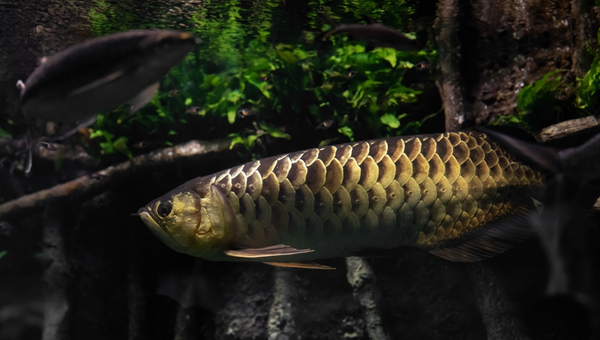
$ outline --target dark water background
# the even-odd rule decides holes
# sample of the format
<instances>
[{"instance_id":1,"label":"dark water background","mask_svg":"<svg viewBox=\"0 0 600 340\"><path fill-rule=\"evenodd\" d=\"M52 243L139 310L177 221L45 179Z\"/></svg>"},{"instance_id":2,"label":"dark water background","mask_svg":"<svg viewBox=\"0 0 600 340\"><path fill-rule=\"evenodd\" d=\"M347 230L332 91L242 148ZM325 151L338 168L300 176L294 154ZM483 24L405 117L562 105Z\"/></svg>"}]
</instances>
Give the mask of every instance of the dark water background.
<instances>
[{"instance_id":1,"label":"dark water background","mask_svg":"<svg viewBox=\"0 0 600 340\"><path fill-rule=\"evenodd\" d=\"M204 106L206 93L197 90L199 60L205 72L224 72L250 66L241 56L261 32L268 32L267 44L255 43L254 56L283 44L315 51L315 62L354 42L338 39L319 50L309 43L327 25L323 13L331 13L341 22L364 23L363 14L405 32L414 32L424 45L423 53L405 56L413 63L432 60L433 67L422 72L411 69L402 72L403 85L422 91L416 102L403 103L396 113L408 114L400 123L407 133L442 131L448 124L449 111L457 107L464 108L467 125L485 124L500 116L515 113L518 92L550 71L564 69L563 78L573 82L587 73L597 45L598 15L594 2L474 1L468 4L446 1L411 1L401 4L391 1L226 1L0 1L0 127L16 140L23 137L26 128L19 115L16 81L27 78L42 58L89 38L129 29L154 28L187 30L204 40L200 47L163 80L159 102L141 110L142 117L155 115L159 108L176 118L160 122L154 136L132 122L127 131L111 122L95 126L128 137L128 147L134 156L191 139L217 139L236 132L244 136L255 132L253 122L266 121L282 127L290 140L267 135L249 150L241 148L154 170L79 202L60 200L22 217L0 222L0 298L0 339L353 339L369 339L371 325L346 278L346 265L342 258L325 262L339 269L333 272L282 271L258 264L215 263L200 261L171 251L154 238L138 218L128 216L143 205L186 180L233 166L249 159L318 145L321 141L342 142L350 138L336 129L351 126L356 140L397 134L378 118L348 124L339 113L347 108L332 104L315 113L300 103L309 95L294 93L266 104L254 119L238 119L231 125L225 112L190 117L182 113L192 105ZM571 272L586 299L544 297L548 266L538 241L534 238L487 262L474 264L451 263L414 249L402 250L398 258L370 259L375 275L382 326L389 339L590 339L597 335L597 261L586 261L598 257L596 224L594 220L577 223L586 239ZM0 172L0 204L127 160L125 153L102 154L100 144L88 141L87 148L58 167L53 157L36 156L32 175L22 174L22 157L3 156ZM540 127L578 116L580 112L558 104L560 108L538 119ZM279 70L268 74L274 84L301 83L305 75ZM170 296L186 293L193 295L183 307ZM334 129L316 129L325 120L333 118ZM134 148L140 141L150 145L153 137L161 142L146 148ZM168 99L167 91L178 89L184 94Z\"/></svg>"}]
</instances>

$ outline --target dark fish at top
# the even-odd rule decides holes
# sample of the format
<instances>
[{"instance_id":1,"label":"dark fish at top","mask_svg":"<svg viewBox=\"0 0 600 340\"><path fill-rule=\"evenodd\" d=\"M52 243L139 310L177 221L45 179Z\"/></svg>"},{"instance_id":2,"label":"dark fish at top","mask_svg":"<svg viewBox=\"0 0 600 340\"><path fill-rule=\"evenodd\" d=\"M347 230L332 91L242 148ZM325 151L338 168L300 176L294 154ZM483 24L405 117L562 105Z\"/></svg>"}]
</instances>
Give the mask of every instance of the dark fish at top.
<instances>
[{"instance_id":1,"label":"dark fish at top","mask_svg":"<svg viewBox=\"0 0 600 340\"><path fill-rule=\"evenodd\" d=\"M397 137L321 147L263 159L192 180L153 201L139 210L138 214L154 234L166 244L177 251L210 260L227 261L256 261L274 265L309 268L325 268L311 263L299 263L327 258L360 255L394 255L397 248L405 246L417 247L452 261L475 261L501 253L528 235L527 221L528 211L535 211L533 196L543 187L545 176L516 160L484 134L475 132Z\"/></svg>"},{"instance_id":2,"label":"dark fish at top","mask_svg":"<svg viewBox=\"0 0 600 340\"><path fill-rule=\"evenodd\" d=\"M410 51L416 51L421 49L416 42L397 30L379 23L373 22L369 19L369 24L340 24L336 26L322 35L321 39L324 40L335 34L346 33L354 39L367 43L367 51L373 50L374 48L381 47L389 47L397 50Z\"/></svg>"},{"instance_id":3,"label":"dark fish at top","mask_svg":"<svg viewBox=\"0 0 600 340\"><path fill-rule=\"evenodd\" d=\"M42 63L28 78L23 84L20 80L18 85L21 89L21 111L26 118L63 123L82 122L91 120L100 112L110 110L127 101L131 102L133 111L142 107L151 100L158 89L159 83L169 70L181 60L200 40L188 33L166 30L135 30L104 36L86 41L66 49L50 57L42 59Z\"/></svg>"}]
</instances>

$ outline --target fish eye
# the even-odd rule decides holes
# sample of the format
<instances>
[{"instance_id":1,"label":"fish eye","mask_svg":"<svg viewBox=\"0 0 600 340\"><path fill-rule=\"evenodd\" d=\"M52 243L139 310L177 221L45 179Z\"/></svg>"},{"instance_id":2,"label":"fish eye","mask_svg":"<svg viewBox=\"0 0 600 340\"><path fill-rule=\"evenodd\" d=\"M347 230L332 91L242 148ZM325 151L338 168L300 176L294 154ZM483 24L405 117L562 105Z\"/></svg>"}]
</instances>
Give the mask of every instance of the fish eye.
<instances>
[{"instance_id":1,"label":"fish eye","mask_svg":"<svg viewBox=\"0 0 600 340\"><path fill-rule=\"evenodd\" d=\"M163 218L169 215L172 209L172 203L169 201L165 202L162 202L158 205L157 210L158 215Z\"/></svg>"}]
</instances>

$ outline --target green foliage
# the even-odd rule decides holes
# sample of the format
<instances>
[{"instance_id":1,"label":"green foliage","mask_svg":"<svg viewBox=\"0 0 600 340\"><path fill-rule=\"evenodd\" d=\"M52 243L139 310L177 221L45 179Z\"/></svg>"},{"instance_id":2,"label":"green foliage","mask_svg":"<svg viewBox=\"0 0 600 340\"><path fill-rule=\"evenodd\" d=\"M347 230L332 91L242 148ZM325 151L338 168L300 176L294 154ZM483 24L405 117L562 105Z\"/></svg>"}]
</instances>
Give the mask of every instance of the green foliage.
<instances>
[{"instance_id":1,"label":"green foliage","mask_svg":"<svg viewBox=\"0 0 600 340\"><path fill-rule=\"evenodd\" d=\"M600 103L597 94L597 90L600 86L600 56L596 51L590 50L595 56L586 75L581 79L577 79L577 83L567 81L560 75L566 71L559 69L547 73L539 80L524 87L517 96L517 113L512 116L501 117L492 124L501 125L511 125L518 126L527 130L535 130L562 120L578 117L587 114L592 110L597 110ZM560 115L570 115L570 117L556 118ZM600 42L600 29L597 36Z\"/></svg>"},{"instance_id":2,"label":"green foliage","mask_svg":"<svg viewBox=\"0 0 600 340\"><path fill-rule=\"evenodd\" d=\"M126 10L122 7L113 5L105 1L99 0L95 0L92 7L88 13L92 26L91 31L98 35L103 35L127 30L134 23L136 18L130 11Z\"/></svg>"},{"instance_id":3,"label":"green foliage","mask_svg":"<svg viewBox=\"0 0 600 340\"><path fill-rule=\"evenodd\" d=\"M131 152L127 146L127 137L123 136L119 137L115 139L113 134L105 130L97 130L90 135L90 139L93 139L101 137L106 141L104 142L100 142L99 145L102 149L102 153L108 155L118 152L125 154L128 158L132 158L133 156Z\"/></svg>"},{"instance_id":4,"label":"green foliage","mask_svg":"<svg viewBox=\"0 0 600 340\"><path fill-rule=\"evenodd\" d=\"M1 128L0 129L0 138L11 138L11 134L10 133L6 131Z\"/></svg>"},{"instance_id":5,"label":"green foliage","mask_svg":"<svg viewBox=\"0 0 600 340\"><path fill-rule=\"evenodd\" d=\"M0 252L0 259L4 257L7 253L7 251L5 250L1 251Z\"/></svg>"},{"instance_id":6,"label":"green foliage","mask_svg":"<svg viewBox=\"0 0 600 340\"><path fill-rule=\"evenodd\" d=\"M404 83L406 72L416 72L414 65L423 61L435 61L435 52L405 52L383 47L367 53L363 45L344 35L337 35L327 42L313 41L327 27L319 14L326 5L324 1L307 2L307 20L313 29L306 32L282 19L286 14L280 0L253 2L250 9L239 0L206 0L192 15L193 32L203 42L168 74L162 83L160 92L151 103L132 116L128 116L126 106L101 116L93 127L90 145L104 155L121 154L132 157L137 151L131 148L138 141L150 140L158 146L176 143L181 138L211 138L227 135L233 138L232 145L241 144L250 149L262 137L289 139L305 138L307 131L314 131L325 122L329 122L320 137L329 141L363 139L394 135L417 129L421 125L408 121L424 122L431 112L414 117L407 113L407 107L417 102L422 92L420 88ZM341 1L337 7L325 7L340 14L347 22L362 22L362 13L399 28L413 10L403 2L388 1ZM103 12L89 12L97 32L106 32L118 10L96 0L96 6ZM419 78L424 82L433 80L425 72ZM178 96L168 95L171 90L177 90ZM134 20L126 16L126 23Z\"/></svg>"},{"instance_id":7,"label":"green foliage","mask_svg":"<svg viewBox=\"0 0 600 340\"><path fill-rule=\"evenodd\" d=\"M598 94L598 90L600 87L600 56L596 56L591 64L590 69L583 78L579 80L579 86L577 89L577 96L578 94L577 103L579 108L583 109L587 109L598 106L599 102Z\"/></svg>"},{"instance_id":8,"label":"green foliage","mask_svg":"<svg viewBox=\"0 0 600 340\"><path fill-rule=\"evenodd\" d=\"M555 70L545 74L541 79L531 84L524 87L519 93L517 99L517 106L520 111L525 113L540 110L556 109L556 95L561 88L565 84L560 74L566 70Z\"/></svg>"},{"instance_id":9,"label":"green foliage","mask_svg":"<svg viewBox=\"0 0 600 340\"><path fill-rule=\"evenodd\" d=\"M253 146L257 139L265 135L272 136L270 137L276 138L291 139L290 135L281 131L281 130L275 127L264 122L260 122L257 127L253 130L246 130L241 133L233 133L228 136L232 139L230 146L232 149L235 145L240 144L247 148L251 148Z\"/></svg>"},{"instance_id":10,"label":"green foliage","mask_svg":"<svg viewBox=\"0 0 600 340\"><path fill-rule=\"evenodd\" d=\"M563 78L563 74L566 70L558 69L547 73L540 79L531 84L524 86L517 96L517 111L514 115L501 117L492 124L496 125L507 125L516 126L527 131L537 130L565 119L570 119L580 116L582 112L577 107L574 102L577 86Z\"/></svg>"},{"instance_id":11,"label":"green foliage","mask_svg":"<svg viewBox=\"0 0 600 340\"><path fill-rule=\"evenodd\" d=\"M509 118L508 123L519 125L523 128L527 129L531 129L532 120L537 118L542 115L552 112L560 111L561 108L558 102L557 96L564 88L566 84L561 75L565 71L559 69L547 73L539 80L531 84L524 86L517 95L517 114Z\"/></svg>"}]
</instances>

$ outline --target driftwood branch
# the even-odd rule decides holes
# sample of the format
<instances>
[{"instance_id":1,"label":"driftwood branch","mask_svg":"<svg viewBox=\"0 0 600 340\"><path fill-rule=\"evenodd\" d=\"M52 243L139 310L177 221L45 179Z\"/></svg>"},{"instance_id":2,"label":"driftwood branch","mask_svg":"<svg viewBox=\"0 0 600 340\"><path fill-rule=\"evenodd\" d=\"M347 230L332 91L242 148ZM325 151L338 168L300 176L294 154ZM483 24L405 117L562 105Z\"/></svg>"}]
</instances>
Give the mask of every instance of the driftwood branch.
<instances>
[{"instance_id":1,"label":"driftwood branch","mask_svg":"<svg viewBox=\"0 0 600 340\"><path fill-rule=\"evenodd\" d=\"M0 205L0 220L11 217L25 214L37 208L43 207L44 203L49 200L68 197L72 199L86 199L136 176L137 174L186 159L190 159L210 153L223 151L229 149L230 141L226 140L204 142L200 141L191 141L184 144L158 150L135 157L128 161L115 165L94 173L86 175L65 183L27 195L18 198Z\"/></svg>"},{"instance_id":2,"label":"driftwood branch","mask_svg":"<svg viewBox=\"0 0 600 340\"><path fill-rule=\"evenodd\" d=\"M541 132L535 137L538 141L543 143L559 139L583 132L587 130L596 129L600 128L600 116L589 116L587 117L579 118L558 123L547 127L541 130Z\"/></svg>"}]
</instances>

